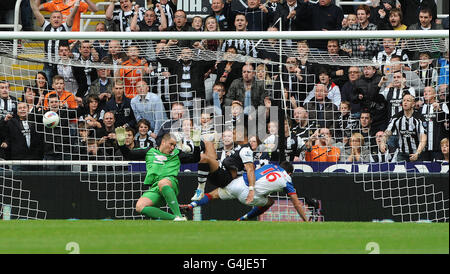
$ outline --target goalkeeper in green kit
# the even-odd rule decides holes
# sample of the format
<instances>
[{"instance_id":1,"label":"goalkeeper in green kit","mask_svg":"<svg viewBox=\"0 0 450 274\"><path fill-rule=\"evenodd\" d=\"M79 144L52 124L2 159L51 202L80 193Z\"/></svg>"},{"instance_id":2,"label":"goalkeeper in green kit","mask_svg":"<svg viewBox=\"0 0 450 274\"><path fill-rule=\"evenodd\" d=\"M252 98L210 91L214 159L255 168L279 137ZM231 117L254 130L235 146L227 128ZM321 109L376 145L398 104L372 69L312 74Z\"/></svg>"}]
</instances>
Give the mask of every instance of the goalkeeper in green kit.
<instances>
[{"instance_id":1,"label":"goalkeeper in green kit","mask_svg":"<svg viewBox=\"0 0 450 274\"><path fill-rule=\"evenodd\" d=\"M116 131L116 137L121 151L126 159L135 160L141 160L145 159L147 172L144 184L150 187L140 198L136 204L136 211L150 218L155 219L181 221L186 221L187 219L181 215L177 198L178 192L178 182L177 177L182 163L195 163L200 162L201 142L199 137L195 143L194 149L193 153L185 153L176 148L177 141L175 136L169 133L164 135L158 148L137 149L129 150L124 144L125 138L124 129L118 128ZM167 212L159 209L167 203L173 214Z\"/></svg>"}]
</instances>

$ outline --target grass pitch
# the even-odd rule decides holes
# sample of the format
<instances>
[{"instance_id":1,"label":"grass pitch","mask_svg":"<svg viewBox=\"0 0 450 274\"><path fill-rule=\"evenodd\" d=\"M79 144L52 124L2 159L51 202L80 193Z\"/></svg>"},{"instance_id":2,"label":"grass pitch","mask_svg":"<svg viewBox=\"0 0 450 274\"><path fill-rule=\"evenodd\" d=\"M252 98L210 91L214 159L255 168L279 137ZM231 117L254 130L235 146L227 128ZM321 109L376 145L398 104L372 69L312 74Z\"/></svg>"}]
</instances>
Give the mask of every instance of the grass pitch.
<instances>
[{"instance_id":1,"label":"grass pitch","mask_svg":"<svg viewBox=\"0 0 450 274\"><path fill-rule=\"evenodd\" d=\"M295 254L367 254L371 251L366 249L367 244L371 242L378 244L380 254L428 254L449 253L449 223L443 223L392 223L334 222L312 223L276 222L244 222L220 221L184 222L150 221L146 220L130 221L115 220L111 221L95 220L54 220L32 221L16 220L12 221L0 221L0 253L19 254L66 254L70 252L68 243L74 242L78 245L80 254L95 254L104 253L122 254L127 253L138 254Z\"/></svg>"}]
</instances>

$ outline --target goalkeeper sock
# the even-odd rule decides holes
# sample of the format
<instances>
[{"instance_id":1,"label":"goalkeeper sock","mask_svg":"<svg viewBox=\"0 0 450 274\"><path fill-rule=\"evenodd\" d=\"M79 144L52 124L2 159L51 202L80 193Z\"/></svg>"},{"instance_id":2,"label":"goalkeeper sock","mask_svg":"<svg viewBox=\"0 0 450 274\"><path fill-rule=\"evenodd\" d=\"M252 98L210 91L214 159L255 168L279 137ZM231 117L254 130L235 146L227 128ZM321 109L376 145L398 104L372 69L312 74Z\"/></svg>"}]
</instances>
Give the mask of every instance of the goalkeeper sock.
<instances>
[{"instance_id":1,"label":"goalkeeper sock","mask_svg":"<svg viewBox=\"0 0 450 274\"><path fill-rule=\"evenodd\" d=\"M161 192L167 203L167 204L175 216L182 216L179 207L179 203L178 203L176 195L174 191L170 186L166 185L167 186L162 187Z\"/></svg>"},{"instance_id":2,"label":"goalkeeper sock","mask_svg":"<svg viewBox=\"0 0 450 274\"><path fill-rule=\"evenodd\" d=\"M141 212L141 213L148 217L152 219L171 220L172 220L176 217L175 216L156 207L146 206Z\"/></svg>"},{"instance_id":3,"label":"goalkeeper sock","mask_svg":"<svg viewBox=\"0 0 450 274\"><path fill-rule=\"evenodd\" d=\"M205 196L201 199L199 201L195 201L190 203L189 206L192 208L199 206L202 206L208 203L209 203L209 201L213 199L211 198L210 194L205 194Z\"/></svg>"},{"instance_id":4,"label":"goalkeeper sock","mask_svg":"<svg viewBox=\"0 0 450 274\"><path fill-rule=\"evenodd\" d=\"M209 164L205 163L199 163L198 166L198 185L197 189L201 189L204 193L206 181L209 174Z\"/></svg>"}]
</instances>

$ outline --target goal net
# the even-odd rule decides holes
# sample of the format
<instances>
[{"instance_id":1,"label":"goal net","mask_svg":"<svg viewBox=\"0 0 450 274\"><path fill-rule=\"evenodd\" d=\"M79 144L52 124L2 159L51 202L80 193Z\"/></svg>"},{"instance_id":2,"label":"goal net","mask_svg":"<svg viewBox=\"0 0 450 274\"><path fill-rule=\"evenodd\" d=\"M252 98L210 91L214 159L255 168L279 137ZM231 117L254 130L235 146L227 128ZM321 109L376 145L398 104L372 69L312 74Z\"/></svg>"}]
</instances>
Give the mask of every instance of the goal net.
<instances>
[{"instance_id":1,"label":"goal net","mask_svg":"<svg viewBox=\"0 0 450 274\"><path fill-rule=\"evenodd\" d=\"M129 149L156 147L163 132L173 132L177 137L177 147L187 153L193 150L192 131L200 131L203 140L214 142L219 160L243 140L233 139L233 131L246 132L257 164L287 160L307 166L307 172L328 172L339 169L354 176L354 181L391 211L396 221L448 221L448 195L422 175L413 163L425 161L449 170L444 155L448 155L448 34L404 36L385 32L376 38L366 38L359 33L307 35L305 39L297 33L274 39L269 32L261 33L261 39L248 39L245 33L238 38L229 33L214 39L205 32L203 40L201 33L193 33L192 40L172 34L164 38L143 40L142 36L133 40L125 33L117 33L117 41L101 37L95 40L87 33L74 41L58 40L58 49L54 50L56 36L43 35L33 39L22 39L16 52L11 41L1 41L0 81L7 86L14 110L2 103L2 120L14 111L20 121L21 103L26 102L27 119L30 126L22 130L32 158L18 158L10 152L15 146L12 136L0 136L5 145L3 166L19 170L49 170L79 172L80 177L107 207L114 210L116 218L132 219L144 218L134 210L137 200L146 189L142 183L145 179L145 162L131 161L123 157L116 141L115 130L120 127L126 128L126 145ZM261 216L261 220L295 221L300 220L286 194L280 192L270 196L276 201L272 209ZM323 222L322 207L320 197L302 197L301 201L311 220ZM43 126L42 115L49 110L60 113L60 124L53 129ZM414 115L410 120L403 120L405 94L412 95ZM421 158L412 158L418 149L422 149ZM39 144L33 143L34 133L41 138ZM324 48L313 48L319 38ZM33 160L46 160L38 168ZM365 45L366 50L358 50L355 44ZM422 135L427 137L421 146Z\"/></svg>"}]
</instances>

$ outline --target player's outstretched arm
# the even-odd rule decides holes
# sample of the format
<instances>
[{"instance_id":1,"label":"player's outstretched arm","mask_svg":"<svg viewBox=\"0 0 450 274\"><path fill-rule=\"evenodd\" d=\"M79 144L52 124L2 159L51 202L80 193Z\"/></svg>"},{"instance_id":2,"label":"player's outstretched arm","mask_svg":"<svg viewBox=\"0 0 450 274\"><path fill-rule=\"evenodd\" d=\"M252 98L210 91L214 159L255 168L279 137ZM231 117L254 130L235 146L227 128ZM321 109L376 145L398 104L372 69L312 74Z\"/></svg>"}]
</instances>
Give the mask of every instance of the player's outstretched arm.
<instances>
[{"instance_id":1,"label":"player's outstretched arm","mask_svg":"<svg viewBox=\"0 0 450 274\"><path fill-rule=\"evenodd\" d=\"M308 219L298 198L298 195L295 193L291 193L289 194L288 194L294 206L294 207L298 213L305 222L308 222Z\"/></svg>"},{"instance_id":2,"label":"player's outstretched arm","mask_svg":"<svg viewBox=\"0 0 450 274\"><path fill-rule=\"evenodd\" d=\"M254 164L251 162L249 163L244 164L244 167L247 173L247 176L249 184L249 192L246 201L247 204L249 204L253 201L255 192L254 190L256 179L255 175L255 171Z\"/></svg>"}]
</instances>

